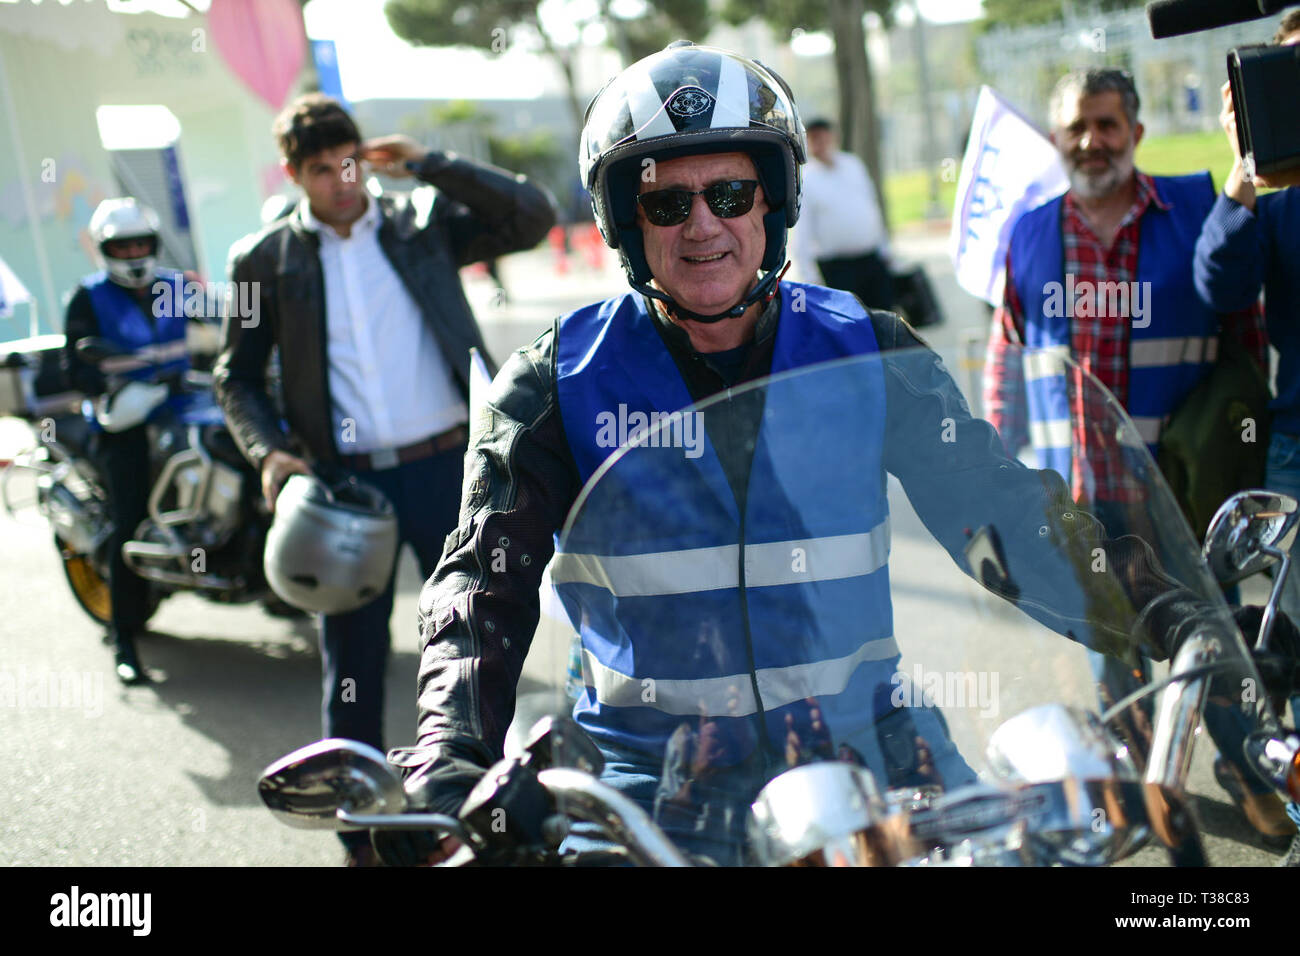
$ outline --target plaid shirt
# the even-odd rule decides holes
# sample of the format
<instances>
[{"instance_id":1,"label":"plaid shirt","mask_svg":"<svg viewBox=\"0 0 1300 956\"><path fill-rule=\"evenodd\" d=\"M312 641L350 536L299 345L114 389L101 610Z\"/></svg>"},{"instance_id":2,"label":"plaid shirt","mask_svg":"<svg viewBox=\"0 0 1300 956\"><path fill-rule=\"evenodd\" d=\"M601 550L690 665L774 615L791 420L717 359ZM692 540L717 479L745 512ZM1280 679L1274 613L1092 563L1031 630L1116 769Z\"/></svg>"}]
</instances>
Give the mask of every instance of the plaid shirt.
<instances>
[{"instance_id":1,"label":"plaid shirt","mask_svg":"<svg viewBox=\"0 0 1300 956\"><path fill-rule=\"evenodd\" d=\"M1077 283L1127 282L1136 281L1141 218L1152 205L1164 211L1170 206L1161 199L1150 176L1137 173L1137 195L1108 250L1082 217L1072 191L1065 194L1062 215L1064 250L1064 274L1074 276ZM984 405L986 417L999 431L1012 454L1028 442L1025 387L1020 354L1007 347L1024 345L1025 315L1012 277L1012 264L1008 252L1004 304L994 314L984 374ZM1131 470L1114 455L1118 447L1083 426L1098 419L1102 409L1085 407L1083 391L1072 384L1070 393L1075 423L1072 486L1076 498L1088 491L1089 499L1123 502L1139 500L1139 484L1124 477ZM1072 316L1070 354L1081 367L1096 377L1128 408L1130 316ZM1262 312L1257 303L1251 309L1223 317L1223 324L1249 348L1262 368L1267 368L1267 341ZM1086 464L1091 474L1083 474Z\"/></svg>"}]
</instances>

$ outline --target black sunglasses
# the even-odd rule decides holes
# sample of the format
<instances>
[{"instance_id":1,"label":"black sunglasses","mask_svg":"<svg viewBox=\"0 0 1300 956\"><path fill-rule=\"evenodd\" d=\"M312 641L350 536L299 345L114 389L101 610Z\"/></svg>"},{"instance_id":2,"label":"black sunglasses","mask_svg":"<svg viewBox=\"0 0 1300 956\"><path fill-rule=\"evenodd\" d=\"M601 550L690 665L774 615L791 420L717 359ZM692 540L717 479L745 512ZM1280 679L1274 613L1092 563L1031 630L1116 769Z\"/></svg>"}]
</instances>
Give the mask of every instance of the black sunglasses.
<instances>
[{"instance_id":1,"label":"black sunglasses","mask_svg":"<svg viewBox=\"0 0 1300 956\"><path fill-rule=\"evenodd\" d=\"M720 218L735 218L747 214L753 207L756 189L759 184L757 180L734 180L715 183L699 191L679 189L665 189L640 194L637 199L648 221L654 225L664 227L677 225L685 221L690 213L694 196L701 195L714 215Z\"/></svg>"}]
</instances>

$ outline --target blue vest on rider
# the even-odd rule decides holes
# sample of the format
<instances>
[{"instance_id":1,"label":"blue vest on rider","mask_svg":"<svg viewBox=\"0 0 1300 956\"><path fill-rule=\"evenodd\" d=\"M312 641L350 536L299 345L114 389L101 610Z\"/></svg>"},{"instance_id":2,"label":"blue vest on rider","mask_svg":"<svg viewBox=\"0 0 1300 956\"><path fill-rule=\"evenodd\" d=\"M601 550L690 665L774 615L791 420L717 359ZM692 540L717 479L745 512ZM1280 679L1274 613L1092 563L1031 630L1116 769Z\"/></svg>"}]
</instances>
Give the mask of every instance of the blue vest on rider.
<instances>
[{"instance_id":1,"label":"blue vest on rider","mask_svg":"<svg viewBox=\"0 0 1300 956\"><path fill-rule=\"evenodd\" d=\"M1208 370L1217 353L1218 316L1197 296L1191 266L1195 244L1216 196L1208 173L1176 177L1153 177L1160 197L1171 207L1166 211L1152 204L1141 217L1137 276L1146 315L1130 324L1128 412L1153 455L1162 421L1180 405ZM1071 310L1076 303L1075 276L1065 276L1062 228L1063 195L1025 214L1015 225L1009 248L1012 275L1025 315L1024 367L1030 432L1041 468L1052 468L1071 480L1071 400L1061 356L1071 356ZM1114 300L1105 292L1096 295L1094 314ZM1131 308L1133 289L1123 293Z\"/></svg>"},{"instance_id":2,"label":"blue vest on rider","mask_svg":"<svg viewBox=\"0 0 1300 956\"><path fill-rule=\"evenodd\" d=\"M556 389L568 442L584 482L601 468L601 477L551 570L557 589L583 645L584 690L574 715L599 744L622 753L639 752L655 763L676 727L708 717L716 721L713 766L739 763L758 745L754 714L765 712L767 737L779 751L791 725L806 738L814 706L835 742L849 742L865 755L877 748L870 733L875 713L886 708L897 663L888 580L889 527L883 456L886 386L878 363L858 365L833 381L808 376L776 377L767 386L742 515L700 414L658 417L691 406L692 398L640 295L628 294L570 313L559 322ZM820 287L783 283L771 374L878 350L871 324L854 296ZM614 446L624 441L642 446L616 458ZM844 440L826 441L826 420Z\"/></svg>"},{"instance_id":3,"label":"blue vest on rider","mask_svg":"<svg viewBox=\"0 0 1300 956\"><path fill-rule=\"evenodd\" d=\"M180 273L158 272L155 281L166 283L167 290L154 299L152 323L134 296L102 271L83 278L82 285L88 290L99 327L99 335L132 352L151 347L155 348L164 368L182 370L189 366L184 347L186 332L183 292L183 278ZM143 378L155 374L155 370L145 369L128 374L133 378ZM158 348L178 344L173 350Z\"/></svg>"}]
</instances>

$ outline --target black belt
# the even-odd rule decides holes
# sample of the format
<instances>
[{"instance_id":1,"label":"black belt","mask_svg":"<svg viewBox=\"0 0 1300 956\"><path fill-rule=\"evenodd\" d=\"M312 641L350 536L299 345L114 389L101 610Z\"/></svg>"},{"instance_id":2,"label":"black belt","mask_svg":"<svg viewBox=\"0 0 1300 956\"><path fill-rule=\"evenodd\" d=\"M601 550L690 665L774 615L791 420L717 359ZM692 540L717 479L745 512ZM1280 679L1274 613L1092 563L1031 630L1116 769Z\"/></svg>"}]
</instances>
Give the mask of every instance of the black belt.
<instances>
[{"instance_id":1,"label":"black belt","mask_svg":"<svg viewBox=\"0 0 1300 956\"><path fill-rule=\"evenodd\" d=\"M468 439L468 428L464 425L459 425L432 437L409 445L393 449L381 449L373 452L354 454L340 454L340 461L349 468L360 471L372 471L383 470L424 459L466 444Z\"/></svg>"}]
</instances>

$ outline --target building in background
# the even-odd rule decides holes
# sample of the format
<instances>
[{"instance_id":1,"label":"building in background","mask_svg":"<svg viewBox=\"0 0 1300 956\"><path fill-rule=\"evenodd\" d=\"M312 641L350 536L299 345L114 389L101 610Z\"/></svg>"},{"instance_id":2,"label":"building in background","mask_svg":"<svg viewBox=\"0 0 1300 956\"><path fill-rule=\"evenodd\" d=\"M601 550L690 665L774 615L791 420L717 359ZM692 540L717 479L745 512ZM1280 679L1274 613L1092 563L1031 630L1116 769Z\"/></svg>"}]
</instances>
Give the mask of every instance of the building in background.
<instances>
[{"instance_id":1,"label":"building in background","mask_svg":"<svg viewBox=\"0 0 1300 956\"><path fill-rule=\"evenodd\" d=\"M307 53L297 1L216 0L223 9L216 19L192 11L183 16L111 12L105 3L0 2L0 254L35 297L37 329L27 306L19 306L10 319L0 318L0 341L62 328L63 298L93 265L85 226L101 198L133 193L157 208L164 221L165 265L192 267L209 279L223 279L228 246L255 227L263 200L281 188L282 177L269 127L277 108L266 100L282 88L286 97ZM258 75L241 37L256 17L276 16L275 29L285 50L300 49L297 61L282 52L274 57L279 74ZM108 110L104 107L151 107L148 111Z\"/></svg>"}]
</instances>

